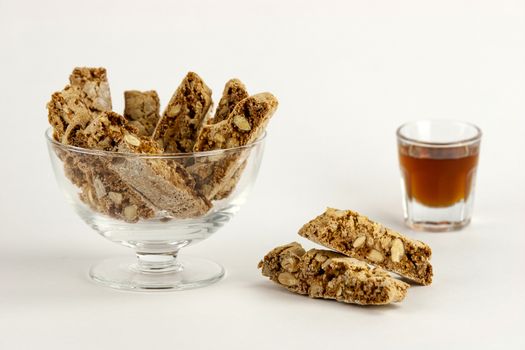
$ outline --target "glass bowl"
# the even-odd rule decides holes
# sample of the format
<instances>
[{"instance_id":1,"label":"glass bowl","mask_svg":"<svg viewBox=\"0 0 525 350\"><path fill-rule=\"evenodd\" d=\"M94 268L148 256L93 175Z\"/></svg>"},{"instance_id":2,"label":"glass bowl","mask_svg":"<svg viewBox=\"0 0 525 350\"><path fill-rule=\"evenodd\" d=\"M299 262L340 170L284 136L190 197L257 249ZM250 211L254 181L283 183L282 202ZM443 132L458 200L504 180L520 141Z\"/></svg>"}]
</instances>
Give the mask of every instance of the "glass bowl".
<instances>
[{"instance_id":1,"label":"glass bowl","mask_svg":"<svg viewBox=\"0 0 525 350\"><path fill-rule=\"evenodd\" d=\"M245 201L258 173L264 149L265 134L249 145L229 149L195 153L154 155L146 154L112 152L79 148L62 144L53 139L53 129L48 129L45 134L51 161L57 181L68 201L81 218L92 228L105 238L135 250L136 257L108 259L91 267L89 275L96 282L109 287L128 290L180 290L201 287L216 282L224 276L225 270L221 265L209 260L178 255L181 249L199 242L209 237L229 221ZM170 176L184 179L190 186L182 186L171 180Z\"/></svg>"}]
</instances>

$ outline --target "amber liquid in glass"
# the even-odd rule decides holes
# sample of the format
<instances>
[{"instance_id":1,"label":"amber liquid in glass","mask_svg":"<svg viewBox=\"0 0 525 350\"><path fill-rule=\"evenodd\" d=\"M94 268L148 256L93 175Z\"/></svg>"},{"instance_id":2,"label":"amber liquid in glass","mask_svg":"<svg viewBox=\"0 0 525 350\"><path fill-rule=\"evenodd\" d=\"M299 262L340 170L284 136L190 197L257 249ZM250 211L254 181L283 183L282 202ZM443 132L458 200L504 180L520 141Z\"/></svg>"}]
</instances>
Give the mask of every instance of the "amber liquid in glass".
<instances>
[{"instance_id":1,"label":"amber liquid in glass","mask_svg":"<svg viewBox=\"0 0 525 350\"><path fill-rule=\"evenodd\" d=\"M449 207L461 201L466 201L469 197L478 161L479 147L469 147L435 148L416 146L403 146L399 148L400 165L403 173L408 198L429 207Z\"/></svg>"}]
</instances>

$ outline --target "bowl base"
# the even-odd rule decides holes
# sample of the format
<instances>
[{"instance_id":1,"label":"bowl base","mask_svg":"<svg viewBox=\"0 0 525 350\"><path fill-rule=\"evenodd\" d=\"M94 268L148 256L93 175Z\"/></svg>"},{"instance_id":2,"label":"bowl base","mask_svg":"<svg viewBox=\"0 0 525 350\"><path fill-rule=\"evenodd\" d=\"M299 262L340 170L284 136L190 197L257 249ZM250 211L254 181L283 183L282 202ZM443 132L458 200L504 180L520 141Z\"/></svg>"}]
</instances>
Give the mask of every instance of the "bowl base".
<instances>
[{"instance_id":1,"label":"bowl base","mask_svg":"<svg viewBox=\"0 0 525 350\"><path fill-rule=\"evenodd\" d=\"M182 258L177 258L177 268L168 271L154 272L144 272L138 268L137 259L132 257L126 258L114 258L105 260L91 267L89 275L93 281L104 286L121 290L136 291L170 291L183 290L197 288L206 286L216 282L224 276L225 272L224 268L219 264L209 260L198 258L185 256Z\"/></svg>"}]
</instances>

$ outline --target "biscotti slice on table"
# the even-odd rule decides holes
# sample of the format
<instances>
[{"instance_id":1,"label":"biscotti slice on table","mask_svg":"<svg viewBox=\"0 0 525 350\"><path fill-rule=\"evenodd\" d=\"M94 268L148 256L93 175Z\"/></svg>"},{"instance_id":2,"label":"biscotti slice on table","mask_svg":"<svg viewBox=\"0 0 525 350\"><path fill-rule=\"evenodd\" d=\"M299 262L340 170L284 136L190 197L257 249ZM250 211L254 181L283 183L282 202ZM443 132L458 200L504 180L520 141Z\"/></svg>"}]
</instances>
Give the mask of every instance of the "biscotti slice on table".
<instances>
[{"instance_id":1,"label":"biscotti slice on table","mask_svg":"<svg viewBox=\"0 0 525 350\"><path fill-rule=\"evenodd\" d=\"M196 73L189 72L185 77L170 100L153 133L152 139L158 142L163 149L165 153L185 153L192 152L197 137L197 133L209 111L212 105L211 94L211 90Z\"/></svg>"},{"instance_id":2,"label":"biscotti slice on table","mask_svg":"<svg viewBox=\"0 0 525 350\"><path fill-rule=\"evenodd\" d=\"M382 305L402 301L406 295L409 285L390 276L389 273L379 268L370 267L365 263L338 253L326 250L312 249L306 252L299 243L295 242L275 248L269 252L257 266L262 269L262 274L278 284L293 292L315 298L334 299L341 302L365 305Z\"/></svg>"},{"instance_id":3,"label":"biscotti slice on table","mask_svg":"<svg viewBox=\"0 0 525 350\"><path fill-rule=\"evenodd\" d=\"M230 79L225 85L222 96L218 104L215 114L213 118L208 121L211 123L217 123L228 118L228 117L238 103L249 96L248 92L244 84L240 80L236 79Z\"/></svg>"},{"instance_id":4,"label":"biscotti slice on table","mask_svg":"<svg viewBox=\"0 0 525 350\"><path fill-rule=\"evenodd\" d=\"M150 136L152 135L160 117L160 102L157 93L154 91L147 91L143 92L134 90L129 91L125 91L124 94L125 103L124 116L128 121L128 123L138 129L138 135L143 136Z\"/></svg>"},{"instance_id":5,"label":"biscotti slice on table","mask_svg":"<svg viewBox=\"0 0 525 350\"><path fill-rule=\"evenodd\" d=\"M211 208L211 204L201 195L194 190L194 181L181 165L174 162L169 165L164 159L135 157L134 154L147 154L156 155L161 154L162 150L157 143L134 133L135 129L127 124L126 120L116 113L110 112L95 119L87 126L83 132L86 137L89 148L124 153L129 155L116 155L107 162L107 168L117 174L123 182L139 194L158 211L170 216L180 218L189 218L203 215Z\"/></svg>"},{"instance_id":6,"label":"biscotti slice on table","mask_svg":"<svg viewBox=\"0 0 525 350\"><path fill-rule=\"evenodd\" d=\"M362 260L398 274L418 283L425 285L431 284L433 274L430 262L431 254L431 248L423 242L411 239L396 232L353 211L328 208L325 212L303 226L299 231L299 235L351 257Z\"/></svg>"},{"instance_id":7,"label":"biscotti slice on table","mask_svg":"<svg viewBox=\"0 0 525 350\"><path fill-rule=\"evenodd\" d=\"M262 135L267 124L277 108L279 102L271 93L260 93L244 99L237 104L226 120L216 123L202 126L194 148L195 152L207 151L237 147L246 145L255 141ZM194 166L188 168L189 172L196 178L197 190L204 194L207 199L214 199L218 193L232 187L231 181L248 156L248 152L230 152L221 156L209 166L210 159L205 157L201 159L197 158Z\"/></svg>"}]
</instances>

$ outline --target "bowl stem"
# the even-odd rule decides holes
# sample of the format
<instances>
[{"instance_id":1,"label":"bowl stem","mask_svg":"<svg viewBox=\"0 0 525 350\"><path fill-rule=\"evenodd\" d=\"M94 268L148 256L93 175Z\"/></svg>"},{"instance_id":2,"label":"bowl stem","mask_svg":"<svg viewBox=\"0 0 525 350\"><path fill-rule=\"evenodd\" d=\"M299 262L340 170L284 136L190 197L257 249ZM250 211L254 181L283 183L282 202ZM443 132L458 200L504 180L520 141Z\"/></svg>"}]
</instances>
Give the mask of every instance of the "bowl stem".
<instances>
[{"instance_id":1,"label":"bowl stem","mask_svg":"<svg viewBox=\"0 0 525 350\"><path fill-rule=\"evenodd\" d=\"M136 252L137 260L136 269L141 272L146 273L157 273L172 272L181 271L183 268L182 264L178 262L177 257L179 249L175 251L159 253L143 252Z\"/></svg>"}]
</instances>

